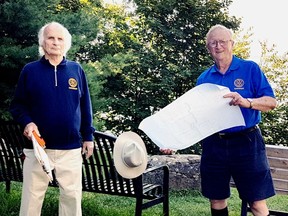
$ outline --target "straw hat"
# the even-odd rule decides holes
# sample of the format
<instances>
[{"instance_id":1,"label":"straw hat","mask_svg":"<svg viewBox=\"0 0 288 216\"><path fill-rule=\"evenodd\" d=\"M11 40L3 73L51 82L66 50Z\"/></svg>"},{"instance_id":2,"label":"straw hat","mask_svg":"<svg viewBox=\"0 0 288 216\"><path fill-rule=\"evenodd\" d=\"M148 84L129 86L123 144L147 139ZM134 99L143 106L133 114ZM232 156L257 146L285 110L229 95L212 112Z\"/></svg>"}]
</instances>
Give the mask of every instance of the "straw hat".
<instances>
[{"instance_id":1,"label":"straw hat","mask_svg":"<svg viewBox=\"0 0 288 216\"><path fill-rule=\"evenodd\" d=\"M130 132L123 132L116 140L113 151L113 156L116 169L119 174L123 177L129 179L135 178L141 175L145 170L147 166L147 153L145 145L143 141L139 135L133 132L129 131Z\"/></svg>"}]
</instances>

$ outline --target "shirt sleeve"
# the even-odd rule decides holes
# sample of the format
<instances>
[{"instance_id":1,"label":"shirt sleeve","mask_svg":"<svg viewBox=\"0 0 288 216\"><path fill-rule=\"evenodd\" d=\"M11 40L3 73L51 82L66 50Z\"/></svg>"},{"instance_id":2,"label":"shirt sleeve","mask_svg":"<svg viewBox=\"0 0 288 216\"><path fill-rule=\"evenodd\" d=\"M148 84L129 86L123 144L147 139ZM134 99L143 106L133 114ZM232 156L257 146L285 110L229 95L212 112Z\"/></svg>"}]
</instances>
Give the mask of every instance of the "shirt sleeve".
<instances>
[{"instance_id":1,"label":"shirt sleeve","mask_svg":"<svg viewBox=\"0 0 288 216\"><path fill-rule=\"evenodd\" d=\"M24 67L20 74L20 75L16 88L15 93L10 105L10 112L14 120L24 127L29 123L33 121L32 120L29 114L28 108L29 104L28 106L29 101L27 97L26 82L28 75L28 70L24 69L26 68Z\"/></svg>"},{"instance_id":2,"label":"shirt sleeve","mask_svg":"<svg viewBox=\"0 0 288 216\"><path fill-rule=\"evenodd\" d=\"M93 139L93 134L95 130L95 129L93 126L93 114L91 102L90 94L86 77L84 72L82 69L82 96L80 100L81 112L81 127L80 129L83 142L84 141L92 141Z\"/></svg>"}]
</instances>

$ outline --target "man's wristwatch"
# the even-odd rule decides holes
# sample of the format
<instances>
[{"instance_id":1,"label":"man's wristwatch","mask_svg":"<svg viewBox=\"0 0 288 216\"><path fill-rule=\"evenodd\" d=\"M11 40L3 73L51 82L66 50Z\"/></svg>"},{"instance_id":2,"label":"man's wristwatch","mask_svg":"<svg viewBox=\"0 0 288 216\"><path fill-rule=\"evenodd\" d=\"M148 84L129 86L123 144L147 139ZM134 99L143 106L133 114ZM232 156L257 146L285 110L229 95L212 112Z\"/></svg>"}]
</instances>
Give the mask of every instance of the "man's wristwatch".
<instances>
[{"instance_id":1,"label":"man's wristwatch","mask_svg":"<svg viewBox=\"0 0 288 216\"><path fill-rule=\"evenodd\" d=\"M249 109L252 109L253 107L253 103L252 105L253 99L251 98L247 98L247 100L248 100L250 104Z\"/></svg>"}]
</instances>

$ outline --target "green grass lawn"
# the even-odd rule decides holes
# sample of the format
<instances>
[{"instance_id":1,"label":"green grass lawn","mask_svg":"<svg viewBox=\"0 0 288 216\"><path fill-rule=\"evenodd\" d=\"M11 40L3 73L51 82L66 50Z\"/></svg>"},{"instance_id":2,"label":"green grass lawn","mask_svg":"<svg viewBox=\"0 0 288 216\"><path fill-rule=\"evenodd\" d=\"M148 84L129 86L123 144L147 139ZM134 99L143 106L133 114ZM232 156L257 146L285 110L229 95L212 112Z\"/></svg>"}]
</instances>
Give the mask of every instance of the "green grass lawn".
<instances>
[{"instance_id":1,"label":"green grass lawn","mask_svg":"<svg viewBox=\"0 0 288 216\"><path fill-rule=\"evenodd\" d=\"M130 198L107 195L84 192L83 195L83 201L82 205L83 211L83 216L134 216L135 199ZM170 208L170 216L210 216L210 208L208 200L202 196L199 191L186 190L188 191L171 191L169 200ZM21 197L21 183L12 183L10 193L6 193L4 183L0 183L0 215L11 216L15 216L19 214L19 210ZM57 216L58 206L58 188L48 188L44 202L42 212L42 216ZM277 196L273 197L268 200L268 204L270 208L286 211L288 211L288 195ZM229 216L240 216L240 210L241 202L238 196L236 189L232 189L232 194L229 200ZM143 211L143 216L158 216L162 215L162 204Z\"/></svg>"}]
</instances>

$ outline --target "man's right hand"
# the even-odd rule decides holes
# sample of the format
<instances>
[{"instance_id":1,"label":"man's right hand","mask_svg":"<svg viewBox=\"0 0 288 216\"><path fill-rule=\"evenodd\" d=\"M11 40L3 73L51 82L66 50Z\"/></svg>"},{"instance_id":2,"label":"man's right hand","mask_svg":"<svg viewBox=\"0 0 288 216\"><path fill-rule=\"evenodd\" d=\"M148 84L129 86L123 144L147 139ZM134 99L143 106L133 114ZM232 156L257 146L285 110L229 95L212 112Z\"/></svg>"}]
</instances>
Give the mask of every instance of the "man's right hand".
<instances>
[{"instance_id":1,"label":"man's right hand","mask_svg":"<svg viewBox=\"0 0 288 216\"><path fill-rule=\"evenodd\" d=\"M25 126L24 130L23 135L29 139L30 141L32 138L32 132L34 131L40 136L41 136L38 130L38 128L36 124L32 122L30 123L29 123Z\"/></svg>"},{"instance_id":2,"label":"man's right hand","mask_svg":"<svg viewBox=\"0 0 288 216\"><path fill-rule=\"evenodd\" d=\"M175 153L176 152L171 149L160 149L160 152L167 155L171 155Z\"/></svg>"}]
</instances>

